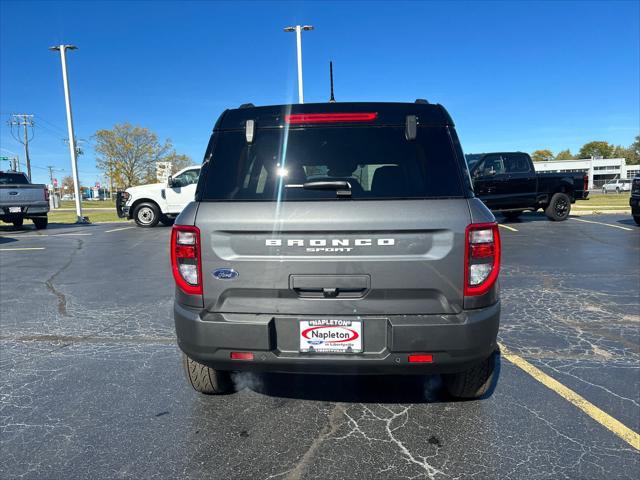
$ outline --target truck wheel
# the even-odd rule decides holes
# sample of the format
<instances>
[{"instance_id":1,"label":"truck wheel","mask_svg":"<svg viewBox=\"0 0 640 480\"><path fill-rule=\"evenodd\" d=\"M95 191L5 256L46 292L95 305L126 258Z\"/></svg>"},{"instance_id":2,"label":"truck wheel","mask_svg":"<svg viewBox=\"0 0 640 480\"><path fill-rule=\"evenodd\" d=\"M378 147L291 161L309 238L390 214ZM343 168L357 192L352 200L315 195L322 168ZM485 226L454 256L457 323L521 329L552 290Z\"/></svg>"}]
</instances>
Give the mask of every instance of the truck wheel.
<instances>
[{"instance_id":1,"label":"truck wheel","mask_svg":"<svg viewBox=\"0 0 640 480\"><path fill-rule=\"evenodd\" d=\"M602 192L603 194L607 194L607 190L603 187Z\"/></svg>"},{"instance_id":2,"label":"truck wheel","mask_svg":"<svg viewBox=\"0 0 640 480\"><path fill-rule=\"evenodd\" d=\"M504 217L508 220L515 220L524 212L522 211L510 211L508 212L503 212Z\"/></svg>"},{"instance_id":3,"label":"truck wheel","mask_svg":"<svg viewBox=\"0 0 640 480\"><path fill-rule=\"evenodd\" d=\"M46 229L48 224L48 217L34 217L36 218L32 218L32 220L37 230L43 229Z\"/></svg>"},{"instance_id":4,"label":"truck wheel","mask_svg":"<svg viewBox=\"0 0 640 480\"><path fill-rule=\"evenodd\" d=\"M616 187L616 193L618 194L622 193L621 192L619 187Z\"/></svg>"},{"instance_id":5,"label":"truck wheel","mask_svg":"<svg viewBox=\"0 0 640 480\"><path fill-rule=\"evenodd\" d=\"M465 371L453 374L447 374L443 375L443 382L448 393L453 397L465 399L475 399L481 397L487 393L493 382L496 362L498 356L496 351L486 359Z\"/></svg>"},{"instance_id":6,"label":"truck wheel","mask_svg":"<svg viewBox=\"0 0 640 480\"><path fill-rule=\"evenodd\" d=\"M160 219L160 221L163 225L167 226L171 226L173 225L175 221L175 217L168 217L163 215Z\"/></svg>"},{"instance_id":7,"label":"truck wheel","mask_svg":"<svg viewBox=\"0 0 640 480\"><path fill-rule=\"evenodd\" d=\"M563 193L555 193L552 197L550 203L545 209L545 213L548 218L553 221L562 221L567 219L570 213L571 207L571 202L570 198L567 194Z\"/></svg>"},{"instance_id":8,"label":"truck wheel","mask_svg":"<svg viewBox=\"0 0 640 480\"><path fill-rule=\"evenodd\" d=\"M20 217L21 218L17 218L12 221L13 226L18 229L22 228L24 222L24 218Z\"/></svg>"},{"instance_id":9,"label":"truck wheel","mask_svg":"<svg viewBox=\"0 0 640 480\"><path fill-rule=\"evenodd\" d=\"M160 213L158 208L155 204L151 203L141 203L134 208L133 217L137 225L144 228L148 228L156 226L160 220Z\"/></svg>"},{"instance_id":10,"label":"truck wheel","mask_svg":"<svg viewBox=\"0 0 640 480\"><path fill-rule=\"evenodd\" d=\"M212 395L229 393L233 392L233 383L229 372L225 371L215 370L192 359L183 353L183 364L187 378L194 389L200 393Z\"/></svg>"},{"instance_id":11,"label":"truck wheel","mask_svg":"<svg viewBox=\"0 0 640 480\"><path fill-rule=\"evenodd\" d=\"M633 215L633 218L636 223L636 224L640 225L640 215Z\"/></svg>"}]
</instances>

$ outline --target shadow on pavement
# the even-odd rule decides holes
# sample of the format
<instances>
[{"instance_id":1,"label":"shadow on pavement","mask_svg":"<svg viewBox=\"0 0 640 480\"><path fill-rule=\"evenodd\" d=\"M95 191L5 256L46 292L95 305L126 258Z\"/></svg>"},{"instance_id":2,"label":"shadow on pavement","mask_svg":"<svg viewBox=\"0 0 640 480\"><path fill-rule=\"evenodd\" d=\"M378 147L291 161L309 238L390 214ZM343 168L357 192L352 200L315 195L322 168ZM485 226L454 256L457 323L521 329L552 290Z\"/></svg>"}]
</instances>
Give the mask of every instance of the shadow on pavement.
<instances>
[{"instance_id":1,"label":"shadow on pavement","mask_svg":"<svg viewBox=\"0 0 640 480\"><path fill-rule=\"evenodd\" d=\"M0 236L0 245L9 243L18 241L17 240L17 239L10 237L8 237Z\"/></svg>"},{"instance_id":2,"label":"shadow on pavement","mask_svg":"<svg viewBox=\"0 0 640 480\"><path fill-rule=\"evenodd\" d=\"M95 224L76 224L54 223L50 222L46 229L38 230L36 229L35 225L25 223L22 227L18 228L11 225L0 225L0 233L6 233L29 232L38 231L45 234L50 230L70 229L77 228L82 228L95 227L99 225Z\"/></svg>"},{"instance_id":3,"label":"shadow on pavement","mask_svg":"<svg viewBox=\"0 0 640 480\"><path fill-rule=\"evenodd\" d=\"M356 403L406 404L437 403L459 401L453 398L445 391L441 375L314 375L240 372L233 374L233 380L238 390L245 388L267 396L305 400ZM492 383L487 392L481 399L489 398L496 389L500 375L501 367L500 354L495 356L495 372Z\"/></svg>"},{"instance_id":4,"label":"shadow on pavement","mask_svg":"<svg viewBox=\"0 0 640 480\"><path fill-rule=\"evenodd\" d=\"M545 214L541 212L527 212L522 214L518 217L514 219L509 219L503 215L498 212L493 212L498 222L504 224L520 224L543 221L544 222L551 222Z\"/></svg>"},{"instance_id":5,"label":"shadow on pavement","mask_svg":"<svg viewBox=\"0 0 640 480\"><path fill-rule=\"evenodd\" d=\"M631 216L629 218L621 219L620 219L615 222L628 226L639 226L633 219Z\"/></svg>"}]
</instances>

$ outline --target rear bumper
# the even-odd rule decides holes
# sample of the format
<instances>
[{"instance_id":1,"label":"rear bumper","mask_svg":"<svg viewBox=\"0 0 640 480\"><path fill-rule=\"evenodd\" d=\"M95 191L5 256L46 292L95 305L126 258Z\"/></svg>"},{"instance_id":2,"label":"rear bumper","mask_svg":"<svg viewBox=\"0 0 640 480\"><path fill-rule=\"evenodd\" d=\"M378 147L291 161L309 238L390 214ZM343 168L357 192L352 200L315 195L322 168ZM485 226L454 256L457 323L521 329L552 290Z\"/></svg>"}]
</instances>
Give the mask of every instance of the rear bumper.
<instances>
[{"instance_id":1,"label":"rear bumper","mask_svg":"<svg viewBox=\"0 0 640 480\"><path fill-rule=\"evenodd\" d=\"M188 356L213 368L224 370L241 370L330 374L408 374L449 373L464 370L475 363L488 357L497 346L496 340L499 324L500 302L486 308L464 311L457 315L414 315L362 316L364 352L357 354L337 355L298 353L299 319L311 317L208 313L200 314L200 310L174 303L174 316L179 346ZM433 363L408 363L409 353L428 353L433 355ZM254 352L254 361L230 360L231 351Z\"/></svg>"},{"instance_id":2,"label":"rear bumper","mask_svg":"<svg viewBox=\"0 0 640 480\"><path fill-rule=\"evenodd\" d=\"M6 221L12 221L13 219L39 217L46 216L49 211L49 206L48 202L40 202L28 205L16 205L15 207L19 207L21 211L19 212L10 212L9 209L14 207L13 205L0 207L0 218Z\"/></svg>"}]
</instances>

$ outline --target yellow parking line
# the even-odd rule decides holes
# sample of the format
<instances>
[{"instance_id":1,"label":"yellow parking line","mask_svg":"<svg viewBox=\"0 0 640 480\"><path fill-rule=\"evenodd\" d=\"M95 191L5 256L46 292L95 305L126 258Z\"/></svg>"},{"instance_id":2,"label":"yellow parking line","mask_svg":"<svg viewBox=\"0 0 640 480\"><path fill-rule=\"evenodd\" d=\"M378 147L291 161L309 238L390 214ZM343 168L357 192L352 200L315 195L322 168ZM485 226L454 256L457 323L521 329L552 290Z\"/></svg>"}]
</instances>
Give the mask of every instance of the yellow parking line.
<instances>
[{"instance_id":1,"label":"yellow parking line","mask_svg":"<svg viewBox=\"0 0 640 480\"><path fill-rule=\"evenodd\" d=\"M39 250L43 250L46 248L42 247L22 247L18 248L0 248L0 251L20 251Z\"/></svg>"},{"instance_id":2,"label":"yellow parking line","mask_svg":"<svg viewBox=\"0 0 640 480\"><path fill-rule=\"evenodd\" d=\"M519 231L517 229L507 225L501 224L499 224L499 227L502 227L515 232Z\"/></svg>"},{"instance_id":3,"label":"yellow parking line","mask_svg":"<svg viewBox=\"0 0 640 480\"><path fill-rule=\"evenodd\" d=\"M103 233L108 233L120 231L134 228L136 227L130 226L126 227L124 227L108 230Z\"/></svg>"},{"instance_id":4,"label":"yellow parking line","mask_svg":"<svg viewBox=\"0 0 640 480\"><path fill-rule=\"evenodd\" d=\"M640 435L597 407L581 396L572 390L565 386L519 356L511 352L504 346L500 344L501 356L530 375L535 379L556 393L588 415L597 422L615 434L628 443L637 450L640 450Z\"/></svg>"},{"instance_id":5,"label":"yellow parking line","mask_svg":"<svg viewBox=\"0 0 640 480\"><path fill-rule=\"evenodd\" d=\"M627 227L616 225L600 222L581 219L575 218L572 217L573 220L582 222L587 223L595 224L617 228L628 231L633 231L634 229Z\"/></svg>"}]
</instances>

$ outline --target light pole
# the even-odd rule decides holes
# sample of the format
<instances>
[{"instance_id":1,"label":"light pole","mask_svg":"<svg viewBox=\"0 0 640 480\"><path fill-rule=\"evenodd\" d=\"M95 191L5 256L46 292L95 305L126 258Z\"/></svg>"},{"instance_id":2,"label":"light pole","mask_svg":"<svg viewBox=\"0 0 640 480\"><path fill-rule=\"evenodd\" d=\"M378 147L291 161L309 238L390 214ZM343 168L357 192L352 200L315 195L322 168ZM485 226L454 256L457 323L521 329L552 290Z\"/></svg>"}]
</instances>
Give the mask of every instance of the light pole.
<instances>
[{"instance_id":1,"label":"light pole","mask_svg":"<svg viewBox=\"0 0 640 480\"><path fill-rule=\"evenodd\" d=\"M302 56L301 31L309 31L314 29L314 27L310 25L301 26L297 25L295 26L291 26L283 28L285 32L296 32L297 50L297 61L298 79L298 83L299 103L303 104L304 102L303 86L302 65Z\"/></svg>"},{"instance_id":2,"label":"light pole","mask_svg":"<svg viewBox=\"0 0 640 480\"><path fill-rule=\"evenodd\" d=\"M76 223L87 223L82 214L81 195L77 167L77 154L72 115L71 103L66 63L66 50L74 50L78 47L71 45L62 45L50 47L50 50L60 52L65 99L69 140L69 147L71 159L72 174L74 186L75 201L77 218Z\"/></svg>"}]
</instances>

